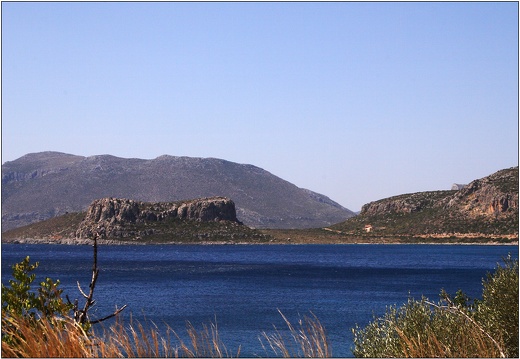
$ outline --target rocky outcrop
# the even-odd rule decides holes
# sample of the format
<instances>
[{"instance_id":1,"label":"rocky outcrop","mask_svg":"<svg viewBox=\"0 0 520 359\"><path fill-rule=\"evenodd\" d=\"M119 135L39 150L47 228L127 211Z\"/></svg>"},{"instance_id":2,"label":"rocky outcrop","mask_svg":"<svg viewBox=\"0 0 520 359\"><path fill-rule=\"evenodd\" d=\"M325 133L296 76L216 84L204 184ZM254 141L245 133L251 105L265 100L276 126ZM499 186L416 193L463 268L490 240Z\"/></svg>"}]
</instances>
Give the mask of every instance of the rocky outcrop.
<instances>
[{"instance_id":1,"label":"rocky outcrop","mask_svg":"<svg viewBox=\"0 0 520 359\"><path fill-rule=\"evenodd\" d=\"M499 171L487 177L473 181L446 200L445 208L453 208L463 212L472 217L479 216L487 216L498 217L507 215L514 212L518 213L518 167L511 168Z\"/></svg>"},{"instance_id":2,"label":"rocky outcrop","mask_svg":"<svg viewBox=\"0 0 520 359\"><path fill-rule=\"evenodd\" d=\"M212 197L178 202L158 202L152 203L135 201L130 199L106 198L95 200L90 206L84 219L76 232L76 238L92 238L96 236L101 239L139 237L152 234L158 229L147 229L143 224L159 222L174 219L206 222L215 221L228 221L238 223L234 201L224 197Z\"/></svg>"},{"instance_id":3,"label":"rocky outcrop","mask_svg":"<svg viewBox=\"0 0 520 359\"><path fill-rule=\"evenodd\" d=\"M499 171L489 176L472 181L470 184L463 186L458 190L421 192L396 196L368 203L362 207L361 215L402 214L408 214L434 208L454 210L465 216L482 216L497 217L518 211L518 167Z\"/></svg>"},{"instance_id":4,"label":"rocky outcrop","mask_svg":"<svg viewBox=\"0 0 520 359\"><path fill-rule=\"evenodd\" d=\"M360 235L416 237L429 236L429 238L500 238L508 240L518 238L518 166L499 171L489 176L473 181L459 190L443 191L421 192L396 196L369 203L363 206L360 215L338 224L330 228L346 233ZM372 228L368 232L365 228Z\"/></svg>"}]
</instances>

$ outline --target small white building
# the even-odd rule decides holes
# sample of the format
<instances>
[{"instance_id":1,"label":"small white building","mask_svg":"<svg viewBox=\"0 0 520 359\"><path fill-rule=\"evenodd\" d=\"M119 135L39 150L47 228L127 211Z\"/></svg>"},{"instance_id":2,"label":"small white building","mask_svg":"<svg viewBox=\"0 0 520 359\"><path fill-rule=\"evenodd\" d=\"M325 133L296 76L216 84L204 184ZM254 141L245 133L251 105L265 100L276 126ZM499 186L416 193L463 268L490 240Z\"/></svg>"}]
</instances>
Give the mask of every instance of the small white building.
<instances>
[{"instance_id":1,"label":"small white building","mask_svg":"<svg viewBox=\"0 0 520 359\"><path fill-rule=\"evenodd\" d=\"M372 225L368 224L364 226L365 233L366 232L368 233L371 232L373 228Z\"/></svg>"}]
</instances>

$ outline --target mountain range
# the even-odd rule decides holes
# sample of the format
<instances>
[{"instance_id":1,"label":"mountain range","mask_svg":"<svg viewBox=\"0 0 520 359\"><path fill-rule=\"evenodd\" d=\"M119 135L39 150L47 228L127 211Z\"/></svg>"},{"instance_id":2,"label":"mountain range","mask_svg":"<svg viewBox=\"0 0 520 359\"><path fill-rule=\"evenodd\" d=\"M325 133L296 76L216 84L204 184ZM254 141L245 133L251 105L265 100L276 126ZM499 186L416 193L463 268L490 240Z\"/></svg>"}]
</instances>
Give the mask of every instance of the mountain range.
<instances>
[{"instance_id":1,"label":"mountain range","mask_svg":"<svg viewBox=\"0 0 520 359\"><path fill-rule=\"evenodd\" d=\"M129 159L106 155L101 155L86 157L57 152L42 152L29 154L2 165L2 231L8 230L68 213L85 211L94 199L113 197L149 202L167 202L206 197L220 196L230 198L235 202L238 219L248 226L255 228L301 228L324 227L346 220L356 214L323 195L301 188L258 167L248 164L241 164L214 158L180 157L165 155L150 160L133 158Z\"/></svg>"},{"instance_id":2,"label":"mountain range","mask_svg":"<svg viewBox=\"0 0 520 359\"><path fill-rule=\"evenodd\" d=\"M404 194L366 203L358 215L330 226L301 229L254 229L240 223L234 201L225 197L202 198L187 201L146 203L123 198L103 198L94 200L86 211L66 214L1 233L3 243L60 243L75 244L88 243L95 232L101 240L116 244L120 242L141 244L148 243L349 243L489 243L518 244L519 221L518 202L519 173L518 167L511 167L447 191L432 191Z\"/></svg>"}]
</instances>

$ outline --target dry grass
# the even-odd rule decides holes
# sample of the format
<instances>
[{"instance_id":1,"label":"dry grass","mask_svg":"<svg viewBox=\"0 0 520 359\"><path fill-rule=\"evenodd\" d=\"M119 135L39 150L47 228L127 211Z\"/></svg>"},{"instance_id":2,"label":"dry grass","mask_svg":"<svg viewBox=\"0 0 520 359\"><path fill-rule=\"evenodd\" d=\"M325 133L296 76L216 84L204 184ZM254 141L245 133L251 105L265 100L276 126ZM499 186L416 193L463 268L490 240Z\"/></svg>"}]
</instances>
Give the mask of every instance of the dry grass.
<instances>
[{"instance_id":1,"label":"dry grass","mask_svg":"<svg viewBox=\"0 0 520 359\"><path fill-rule=\"evenodd\" d=\"M488 358L495 358L504 357L500 349L484 334L477 330L463 326L461 329L461 335L457 337L458 341L455 346L452 341L448 346L445 339L441 338L432 330L426 330L427 335L414 337L406 335L399 327L394 327L401 340L401 357L406 358L430 358L434 357L457 358L471 358L476 356Z\"/></svg>"},{"instance_id":2,"label":"dry grass","mask_svg":"<svg viewBox=\"0 0 520 359\"><path fill-rule=\"evenodd\" d=\"M96 330L92 333L95 338L96 348L95 357L111 358L118 357L146 357L150 358L161 357L174 357L175 354L168 336L164 339L156 328L146 330L141 323L132 324L127 327L120 321L116 321L116 323L103 331L102 335L98 335Z\"/></svg>"},{"instance_id":3,"label":"dry grass","mask_svg":"<svg viewBox=\"0 0 520 359\"><path fill-rule=\"evenodd\" d=\"M180 344L179 351L183 357L194 358L202 357L217 358L233 357L233 355L229 353L226 347L221 340L218 331L217 323L211 323L209 327L204 324L202 331L197 331L189 321L187 324L187 332L190 339L190 343L185 345L184 341L177 336ZM239 357L241 348L239 347L235 356L235 357Z\"/></svg>"},{"instance_id":4,"label":"dry grass","mask_svg":"<svg viewBox=\"0 0 520 359\"><path fill-rule=\"evenodd\" d=\"M240 347L235 353L229 352L220 338L217 324L203 325L202 330L198 330L188 321L186 329L187 339L183 340L175 331L167 327L164 336L154 323L149 323L145 326L138 322L127 325L118 320L108 328L96 327L87 334L77 323L67 318L42 319L38 320L28 317L9 317L2 315L2 357L54 357L117 358L132 357L215 358L238 357L240 353ZM396 341L386 343L384 351L375 356L392 356L412 358L433 357L499 357L504 356L501 349L503 341L496 342L484 332L475 327L475 323L455 313L446 313L452 319L451 325L442 321L439 326L432 326L417 322L421 329L414 330L406 325L396 325L393 321L388 329L397 334ZM271 334L263 333L260 339L267 353L269 348L276 357L332 357L332 353L327 337L325 329L315 315L305 316L295 326L279 311L290 333L286 334L274 327L275 332ZM261 340L266 339L268 350Z\"/></svg>"},{"instance_id":5,"label":"dry grass","mask_svg":"<svg viewBox=\"0 0 520 359\"><path fill-rule=\"evenodd\" d=\"M2 316L2 336L9 337L10 340L2 340L2 344L1 351L2 357L29 357L33 358L42 357L52 358L53 357L92 357L92 341L87 335L80 326L73 321L67 319L39 320L35 320L29 317L6 317Z\"/></svg>"},{"instance_id":6,"label":"dry grass","mask_svg":"<svg viewBox=\"0 0 520 359\"><path fill-rule=\"evenodd\" d=\"M189 340L185 341L171 328L167 326L165 336L162 336L158 327L152 322L148 329L140 323L125 326L122 322L118 321L108 329L104 331L103 337L103 345L99 346L99 357L114 357L122 355L126 357L141 357L152 358L156 357L193 358L220 358L233 357L220 338L217 324L212 322L209 326L203 323L203 328L199 331L188 321L186 325L186 330ZM238 357L240 353L240 347L234 356Z\"/></svg>"},{"instance_id":7,"label":"dry grass","mask_svg":"<svg viewBox=\"0 0 520 359\"><path fill-rule=\"evenodd\" d=\"M220 358L233 356L227 349L220 339L217 325L212 323L210 326L204 325L202 331L197 331L191 323L187 323L188 342L184 342L172 329L168 327L165 336L161 335L156 325L152 323L150 329L139 323L126 326L120 321L100 331L94 330L88 334L80 326L70 319L45 319L37 320L27 317L8 317L2 316L2 336L9 336L12 340L2 341L1 357L18 357L33 358L37 357L94 358L98 357L109 358L138 357L150 358L161 357L188 358L205 357ZM240 347L235 356L239 357Z\"/></svg>"},{"instance_id":8,"label":"dry grass","mask_svg":"<svg viewBox=\"0 0 520 359\"><path fill-rule=\"evenodd\" d=\"M269 346L275 355L286 358L295 357L320 358L328 358L333 356L327 338L325 329L315 315L311 312L311 317L306 316L298 321L298 326L296 329L279 309L280 314L284 320L291 334L292 340L285 338L279 330L275 327L275 334L262 333L262 337L267 340Z\"/></svg>"}]
</instances>

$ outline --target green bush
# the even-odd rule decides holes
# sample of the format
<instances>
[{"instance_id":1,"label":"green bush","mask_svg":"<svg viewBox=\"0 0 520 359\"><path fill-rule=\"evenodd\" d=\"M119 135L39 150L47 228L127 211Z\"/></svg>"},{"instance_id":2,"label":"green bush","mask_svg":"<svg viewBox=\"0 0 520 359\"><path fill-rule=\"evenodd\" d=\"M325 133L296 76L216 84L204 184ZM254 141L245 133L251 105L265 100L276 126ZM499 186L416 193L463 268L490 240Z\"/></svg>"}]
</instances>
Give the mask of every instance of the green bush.
<instances>
[{"instance_id":1,"label":"green bush","mask_svg":"<svg viewBox=\"0 0 520 359\"><path fill-rule=\"evenodd\" d=\"M518 290L518 260L512 260L509 255L504 261L505 267L498 265L494 273L488 275L483 281L483 294L481 300L472 301L460 290L453 299L442 290L440 303L431 303L425 297L420 301L409 299L407 303L400 307L388 307L383 317L375 317L364 329L357 326L352 329L354 336L354 345L353 354L357 357L500 357L505 356L518 357L518 315L519 311Z\"/></svg>"},{"instance_id":2,"label":"green bush","mask_svg":"<svg viewBox=\"0 0 520 359\"><path fill-rule=\"evenodd\" d=\"M42 321L54 326L58 324L60 318L67 318L68 314L73 307L73 305L64 302L61 296L62 290L58 288L60 283L58 279L56 282L49 278L40 283L40 287L36 291L31 290L31 286L36 277L32 272L38 267L39 263L31 264L28 255L24 260L12 266L13 274L13 279L9 280L10 287L1 285L2 313L2 351L4 346L19 347L26 339L20 332L18 326L12 321L21 318L35 329Z\"/></svg>"},{"instance_id":3,"label":"green bush","mask_svg":"<svg viewBox=\"0 0 520 359\"><path fill-rule=\"evenodd\" d=\"M519 267L518 260L512 260L510 255L504 261L504 266L498 266L493 274L488 273L487 277L483 280L483 288L482 301L477 303L475 313L475 320L482 324L482 325L491 336L503 340L505 347L506 355L510 357L518 357L519 351Z\"/></svg>"},{"instance_id":4,"label":"green bush","mask_svg":"<svg viewBox=\"0 0 520 359\"><path fill-rule=\"evenodd\" d=\"M2 314L7 316L12 315L38 317L47 317L66 316L73 307L72 304L65 303L61 296L63 290L59 288L60 280L55 282L51 279L47 278L42 282L36 292L31 290L31 286L36 276L30 273L38 267L39 263L30 264L30 258L28 255L24 260L12 266L13 274L13 279L9 280L10 287L2 285L2 292L1 296L2 300Z\"/></svg>"}]
</instances>

